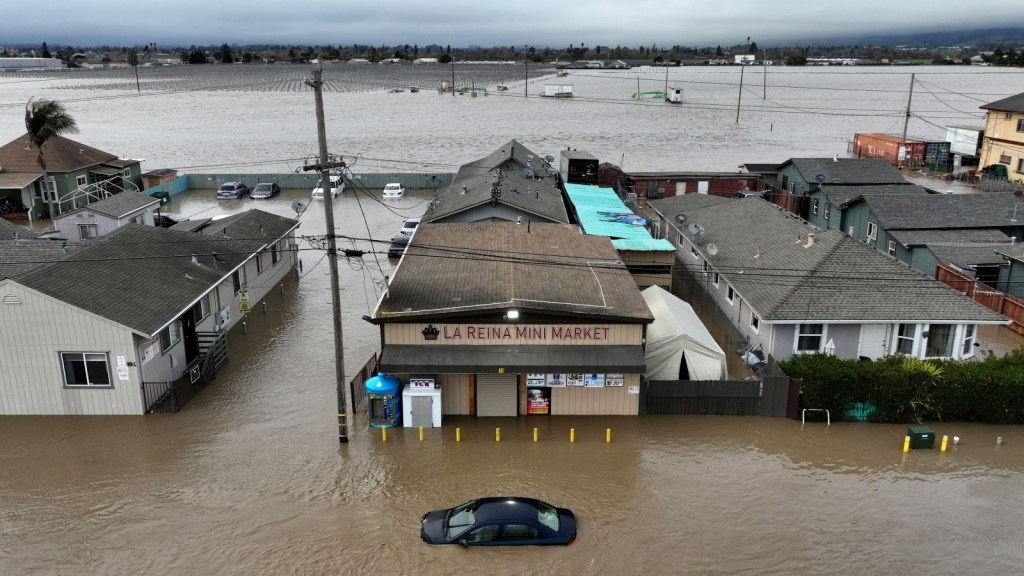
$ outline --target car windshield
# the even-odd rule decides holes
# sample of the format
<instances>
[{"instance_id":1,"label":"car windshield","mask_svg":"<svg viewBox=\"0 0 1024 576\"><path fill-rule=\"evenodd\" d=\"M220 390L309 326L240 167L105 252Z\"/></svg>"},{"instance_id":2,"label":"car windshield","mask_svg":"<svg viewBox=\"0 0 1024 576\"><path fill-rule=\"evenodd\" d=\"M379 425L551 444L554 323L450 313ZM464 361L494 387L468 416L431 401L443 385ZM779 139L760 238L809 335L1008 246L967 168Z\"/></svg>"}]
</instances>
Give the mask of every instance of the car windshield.
<instances>
[{"instance_id":1,"label":"car windshield","mask_svg":"<svg viewBox=\"0 0 1024 576\"><path fill-rule=\"evenodd\" d=\"M389 190L396 190L400 188L400 184L387 184L385 188Z\"/></svg>"},{"instance_id":2,"label":"car windshield","mask_svg":"<svg viewBox=\"0 0 1024 576\"><path fill-rule=\"evenodd\" d=\"M477 508L477 501L473 500L455 508L450 511L445 527L446 537L451 538L465 531L475 523L475 511Z\"/></svg>"},{"instance_id":3,"label":"car windshield","mask_svg":"<svg viewBox=\"0 0 1024 576\"><path fill-rule=\"evenodd\" d=\"M559 528L559 520L557 510L555 507L543 502L538 502L538 521L542 524L557 532Z\"/></svg>"},{"instance_id":4,"label":"car windshield","mask_svg":"<svg viewBox=\"0 0 1024 576\"><path fill-rule=\"evenodd\" d=\"M407 229L415 229L419 222L418 218L413 220L407 220L404 225L403 227Z\"/></svg>"},{"instance_id":5,"label":"car windshield","mask_svg":"<svg viewBox=\"0 0 1024 576\"><path fill-rule=\"evenodd\" d=\"M227 191L233 191L236 187L232 184L225 184L220 186L220 190Z\"/></svg>"},{"instance_id":6,"label":"car windshield","mask_svg":"<svg viewBox=\"0 0 1024 576\"><path fill-rule=\"evenodd\" d=\"M272 185L268 183L261 183L256 185L256 190L263 190L263 191L272 189Z\"/></svg>"}]
</instances>

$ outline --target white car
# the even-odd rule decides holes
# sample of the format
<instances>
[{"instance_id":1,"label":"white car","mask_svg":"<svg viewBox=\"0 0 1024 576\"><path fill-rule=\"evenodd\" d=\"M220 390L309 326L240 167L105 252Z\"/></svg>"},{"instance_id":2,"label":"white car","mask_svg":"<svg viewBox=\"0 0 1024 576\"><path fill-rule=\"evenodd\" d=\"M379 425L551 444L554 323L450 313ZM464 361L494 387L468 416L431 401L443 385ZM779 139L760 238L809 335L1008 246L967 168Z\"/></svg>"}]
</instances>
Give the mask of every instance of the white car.
<instances>
[{"instance_id":1,"label":"white car","mask_svg":"<svg viewBox=\"0 0 1024 576\"><path fill-rule=\"evenodd\" d=\"M420 223L421 219L419 216L414 218L410 218L405 221L399 233L401 235L407 235L411 236L414 232L416 228Z\"/></svg>"},{"instance_id":2,"label":"white car","mask_svg":"<svg viewBox=\"0 0 1024 576\"><path fill-rule=\"evenodd\" d=\"M345 185L341 175L332 175L330 178L330 190L332 198L338 196L344 189ZM321 178L317 183L316 187L312 190L312 198L323 198L324 191Z\"/></svg>"},{"instance_id":3,"label":"white car","mask_svg":"<svg viewBox=\"0 0 1024 576\"><path fill-rule=\"evenodd\" d=\"M383 190L383 198L399 198L403 197L406 190L404 186L399 183L388 183Z\"/></svg>"}]
</instances>

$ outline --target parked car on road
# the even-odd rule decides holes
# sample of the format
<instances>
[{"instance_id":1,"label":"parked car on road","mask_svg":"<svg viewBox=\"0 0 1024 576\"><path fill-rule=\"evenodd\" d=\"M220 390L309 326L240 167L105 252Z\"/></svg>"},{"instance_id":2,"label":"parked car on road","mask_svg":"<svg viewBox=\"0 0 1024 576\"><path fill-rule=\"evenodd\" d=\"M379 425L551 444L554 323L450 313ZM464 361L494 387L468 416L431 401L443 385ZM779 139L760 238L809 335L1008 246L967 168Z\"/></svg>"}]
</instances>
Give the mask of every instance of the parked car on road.
<instances>
[{"instance_id":1,"label":"parked car on road","mask_svg":"<svg viewBox=\"0 0 1024 576\"><path fill-rule=\"evenodd\" d=\"M225 182L218 188L217 195L217 199L239 199L250 194L250 189L244 183L236 182Z\"/></svg>"},{"instance_id":2,"label":"parked car on road","mask_svg":"<svg viewBox=\"0 0 1024 576\"><path fill-rule=\"evenodd\" d=\"M411 236L414 232L417 227L420 224L421 218L419 217L412 218L406 219L400 231L400 235L406 235Z\"/></svg>"},{"instance_id":3,"label":"parked car on road","mask_svg":"<svg viewBox=\"0 0 1024 576\"><path fill-rule=\"evenodd\" d=\"M251 198L258 199L263 199L270 198L279 194L281 190L278 184L274 183L258 183L252 190L250 194Z\"/></svg>"},{"instance_id":4,"label":"parked car on road","mask_svg":"<svg viewBox=\"0 0 1024 576\"><path fill-rule=\"evenodd\" d=\"M570 510L556 507L537 499L518 497L490 497L472 500L456 507L429 512L421 518L421 539L430 544L448 544L457 543L467 546L552 545L569 545L575 540L577 525L575 516Z\"/></svg>"},{"instance_id":5,"label":"parked car on road","mask_svg":"<svg viewBox=\"0 0 1024 576\"><path fill-rule=\"evenodd\" d=\"M344 190L345 186L342 176L338 175L330 175L330 191L332 198L336 197ZM312 192L312 198L323 198L324 189L321 178L317 183Z\"/></svg>"},{"instance_id":6,"label":"parked car on road","mask_svg":"<svg viewBox=\"0 0 1024 576\"><path fill-rule=\"evenodd\" d=\"M404 253L412 236L399 234L395 236L391 239L391 243L388 250L388 258L400 258Z\"/></svg>"},{"instance_id":7,"label":"parked car on road","mask_svg":"<svg viewBox=\"0 0 1024 576\"><path fill-rule=\"evenodd\" d=\"M399 198L403 197L406 190L402 184L398 183L387 183L383 190L383 198Z\"/></svg>"}]
</instances>

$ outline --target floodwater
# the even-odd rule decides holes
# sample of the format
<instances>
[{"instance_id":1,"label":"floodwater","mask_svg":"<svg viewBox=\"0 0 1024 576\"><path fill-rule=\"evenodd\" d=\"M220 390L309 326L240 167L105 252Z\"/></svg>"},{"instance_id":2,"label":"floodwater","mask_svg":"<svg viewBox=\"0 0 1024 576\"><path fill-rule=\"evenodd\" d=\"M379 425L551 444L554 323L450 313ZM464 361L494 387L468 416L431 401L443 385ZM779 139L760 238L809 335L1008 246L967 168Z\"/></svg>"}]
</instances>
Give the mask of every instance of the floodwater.
<instances>
[{"instance_id":1,"label":"floodwater","mask_svg":"<svg viewBox=\"0 0 1024 576\"><path fill-rule=\"evenodd\" d=\"M935 434L961 438L951 449L901 451L906 427L743 417L598 417L446 418L441 429L389 431L387 441L360 416L350 419L349 444L338 445L328 269L315 242L325 231L321 202L312 202L300 218L302 274L269 295L230 336L231 359L210 386L181 412L136 417L0 417L0 575L393 574L637 574L1010 574L1023 567L1024 428L931 422ZM407 93L331 94L333 143L349 142L341 133L358 134L366 158L411 160L431 172L477 158L515 136L528 145L572 141L582 148L613 145L659 170L665 148L639 145L670 137L621 118L563 118L549 108L576 109L576 102L517 101ZM310 94L198 91L181 94L73 103L83 129L80 140L103 149L147 158L146 167L240 164L316 150ZM374 309L382 277L393 273L386 243L370 244L366 238L387 239L396 233L405 217L422 213L430 191L410 191L404 199L382 202L379 189L357 194L350 188L334 204L341 245L368 252L340 264L346 372L352 375L379 347L378 331L360 318ZM417 536L422 513L482 495L530 495L574 510L579 518L579 538L568 548L477 549L427 546ZM211 189L174 198L170 211L200 218L256 207L289 216L293 200L307 201L309 190L290 190L270 201L215 201ZM0 93L0 128L0 141L16 137L27 89L19 83ZM773 140L768 150L746 143L728 162L798 156ZM467 140L431 140L433 131L449 134L456 128L443 117L426 120L440 105L466 121ZM502 116L491 131L467 128L507 106L518 107L519 125ZM423 97L420 113L391 114L379 102ZM715 160L694 146L694 163L674 166L695 169ZM110 96L106 91L42 92L48 96ZM351 108L351 102L376 101L373 114ZM695 137L682 130L670 136L689 147ZM628 103L614 104L624 114L648 114ZM651 105L652 114L671 114L678 109ZM807 145L826 154L828 138ZM521 113L526 105L550 107L534 114ZM385 140L385 134L412 145L408 149ZM276 125L288 104L290 124ZM592 112L602 104L581 99ZM984 90L1015 92L1009 85ZM592 80L576 80L578 92Z\"/></svg>"}]
</instances>

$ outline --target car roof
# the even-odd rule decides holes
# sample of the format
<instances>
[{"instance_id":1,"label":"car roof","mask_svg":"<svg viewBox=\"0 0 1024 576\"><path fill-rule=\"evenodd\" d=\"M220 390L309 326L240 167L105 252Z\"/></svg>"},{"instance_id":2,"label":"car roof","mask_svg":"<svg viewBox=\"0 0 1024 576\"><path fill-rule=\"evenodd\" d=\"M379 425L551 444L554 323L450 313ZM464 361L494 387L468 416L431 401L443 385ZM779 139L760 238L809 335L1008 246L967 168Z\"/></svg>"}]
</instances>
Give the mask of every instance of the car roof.
<instances>
[{"instance_id":1,"label":"car roof","mask_svg":"<svg viewBox=\"0 0 1024 576\"><path fill-rule=\"evenodd\" d=\"M403 244L408 243L411 237L408 235L396 235L390 240L394 244Z\"/></svg>"},{"instance_id":2,"label":"car roof","mask_svg":"<svg viewBox=\"0 0 1024 576\"><path fill-rule=\"evenodd\" d=\"M477 521L511 520L516 521L537 521L537 501L531 498L513 497L490 497L477 500L478 504L475 515Z\"/></svg>"},{"instance_id":3,"label":"car roof","mask_svg":"<svg viewBox=\"0 0 1024 576\"><path fill-rule=\"evenodd\" d=\"M271 187L275 185L275 183L267 182L261 182L263 183L258 183L257 182L256 187Z\"/></svg>"}]
</instances>

